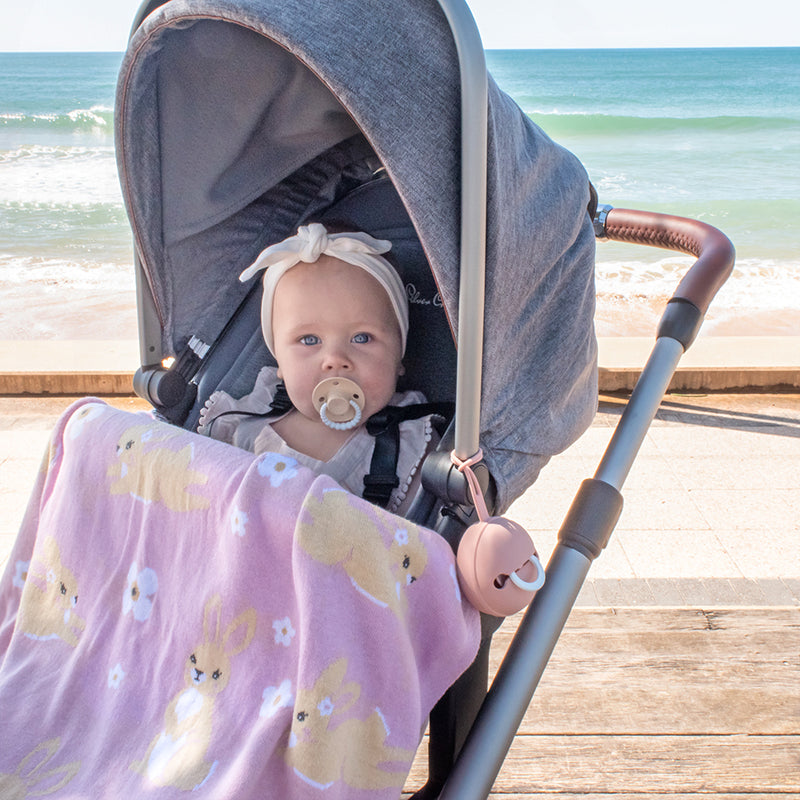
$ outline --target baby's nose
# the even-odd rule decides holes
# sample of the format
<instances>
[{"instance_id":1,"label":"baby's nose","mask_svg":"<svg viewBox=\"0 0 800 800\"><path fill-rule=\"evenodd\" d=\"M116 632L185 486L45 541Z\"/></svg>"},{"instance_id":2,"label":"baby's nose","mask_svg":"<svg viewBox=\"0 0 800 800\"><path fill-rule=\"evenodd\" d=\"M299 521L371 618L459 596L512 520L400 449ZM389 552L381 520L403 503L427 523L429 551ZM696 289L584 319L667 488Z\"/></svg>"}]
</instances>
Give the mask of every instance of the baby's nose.
<instances>
[{"instance_id":1,"label":"baby's nose","mask_svg":"<svg viewBox=\"0 0 800 800\"><path fill-rule=\"evenodd\" d=\"M323 369L327 371L338 370L348 370L352 368L352 362L344 348L331 348L324 354L323 361Z\"/></svg>"}]
</instances>

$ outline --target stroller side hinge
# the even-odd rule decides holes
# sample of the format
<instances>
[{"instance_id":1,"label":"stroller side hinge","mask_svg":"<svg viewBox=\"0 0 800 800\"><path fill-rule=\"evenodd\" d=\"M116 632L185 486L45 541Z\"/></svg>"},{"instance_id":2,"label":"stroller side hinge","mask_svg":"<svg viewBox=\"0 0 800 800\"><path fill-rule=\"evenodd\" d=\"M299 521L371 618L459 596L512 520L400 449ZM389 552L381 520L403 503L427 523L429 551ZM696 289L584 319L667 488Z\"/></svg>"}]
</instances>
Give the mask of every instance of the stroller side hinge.
<instances>
[{"instance_id":1,"label":"stroller side hinge","mask_svg":"<svg viewBox=\"0 0 800 800\"><path fill-rule=\"evenodd\" d=\"M448 504L465 505L473 505L466 477L453 464L450 457L450 453L441 450L428 455L423 464L422 473L422 479L424 488ZM489 492L490 484L489 470L483 462L475 465L473 469L481 485L481 489L485 493Z\"/></svg>"},{"instance_id":2,"label":"stroller side hinge","mask_svg":"<svg viewBox=\"0 0 800 800\"><path fill-rule=\"evenodd\" d=\"M606 223L609 212L613 210L612 205L600 204L596 204L594 208L594 213L591 214L594 231L596 239L600 240L604 240L608 239L606 228Z\"/></svg>"},{"instance_id":3,"label":"stroller side hinge","mask_svg":"<svg viewBox=\"0 0 800 800\"><path fill-rule=\"evenodd\" d=\"M157 408L169 408L175 406L183 399L187 386L185 379L180 375L159 365L153 366L139 367L133 377L133 389L137 395Z\"/></svg>"},{"instance_id":4,"label":"stroller side hinge","mask_svg":"<svg viewBox=\"0 0 800 800\"><path fill-rule=\"evenodd\" d=\"M428 454L422 466L422 486L428 496L435 497L442 503L439 520L434 529L448 542L455 553L466 529L478 521L478 514L473 503L469 485L465 474L457 469L450 458L450 452L444 448ZM482 462L473 465L473 471L478 481L489 509L493 509L495 504L495 487L486 464Z\"/></svg>"},{"instance_id":5,"label":"stroller side hinge","mask_svg":"<svg viewBox=\"0 0 800 800\"><path fill-rule=\"evenodd\" d=\"M134 375L134 390L136 394L149 402L170 421L177 422L178 417L194 400L197 387L190 383L211 347L196 336L192 336L178 358L169 368L159 365L141 366Z\"/></svg>"}]
</instances>

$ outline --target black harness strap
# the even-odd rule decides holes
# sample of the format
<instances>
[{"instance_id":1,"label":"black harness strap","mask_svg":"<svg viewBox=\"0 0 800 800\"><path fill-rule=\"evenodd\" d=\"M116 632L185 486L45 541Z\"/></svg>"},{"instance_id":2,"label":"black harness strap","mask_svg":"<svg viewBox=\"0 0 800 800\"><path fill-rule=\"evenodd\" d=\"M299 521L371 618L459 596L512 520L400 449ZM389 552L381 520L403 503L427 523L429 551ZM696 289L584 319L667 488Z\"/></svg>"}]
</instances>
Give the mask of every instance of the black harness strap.
<instances>
[{"instance_id":1,"label":"black harness strap","mask_svg":"<svg viewBox=\"0 0 800 800\"><path fill-rule=\"evenodd\" d=\"M399 426L401 422L433 415L449 420L454 410L454 403L425 403L405 406L388 406L370 417L366 423L367 432L376 439L371 460L369 474L364 476L364 489L362 497L370 502L384 507L388 505L393 490L399 486L399 478L397 474L397 465L399 457L400 437ZM267 418L286 414L293 406L283 383L277 385L275 395L268 411L264 412L229 411L217 415L209 424L209 430L218 418L233 415Z\"/></svg>"},{"instance_id":2,"label":"black harness strap","mask_svg":"<svg viewBox=\"0 0 800 800\"><path fill-rule=\"evenodd\" d=\"M270 416L287 414L293 407L284 383L280 381L276 386L275 393L268 413Z\"/></svg>"},{"instance_id":3,"label":"black harness strap","mask_svg":"<svg viewBox=\"0 0 800 800\"><path fill-rule=\"evenodd\" d=\"M375 438L375 444L371 461L369 474L364 476L364 484L363 499L386 508L390 499L392 491L399 486L399 478L397 474L400 440L399 423L432 415L449 418L453 411L453 403L425 403L405 406L388 406L370 417L366 424L367 432Z\"/></svg>"},{"instance_id":4,"label":"black harness strap","mask_svg":"<svg viewBox=\"0 0 800 800\"><path fill-rule=\"evenodd\" d=\"M236 410L223 412L214 416L208 425L209 436L215 422L222 417L232 416L253 417L268 419L274 416L282 416L292 409L293 405L290 399L283 383L277 384L275 394L268 411L262 412Z\"/></svg>"}]
</instances>

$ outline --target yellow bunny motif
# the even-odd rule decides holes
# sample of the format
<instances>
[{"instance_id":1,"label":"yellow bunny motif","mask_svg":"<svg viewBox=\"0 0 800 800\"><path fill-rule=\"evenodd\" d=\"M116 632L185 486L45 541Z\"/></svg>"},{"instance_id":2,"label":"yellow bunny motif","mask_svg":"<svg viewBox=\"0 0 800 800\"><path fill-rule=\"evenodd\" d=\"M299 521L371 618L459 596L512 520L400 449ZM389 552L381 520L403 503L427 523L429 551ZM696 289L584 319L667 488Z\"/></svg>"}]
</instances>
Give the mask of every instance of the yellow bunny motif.
<instances>
[{"instance_id":1,"label":"yellow bunny motif","mask_svg":"<svg viewBox=\"0 0 800 800\"><path fill-rule=\"evenodd\" d=\"M116 449L116 461L108 468L108 477L115 479L110 488L111 495L128 494L145 503L161 503L171 510L179 512L206 509L210 504L209 498L189 491L191 487L207 484L208 476L190 468L193 456L193 444L188 444L179 451L174 451L160 444L173 436L150 424L130 428L120 437Z\"/></svg>"},{"instance_id":2,"label":"yellow bunny motif","mask_svg":"<svg viewBox=\"0 0 800 800\"><path fill-rule=\"evenodd\" d=\"M222 600L218 594L207 600L204 610L204 637L191 652L186 661L184 677L187 685L170 702L164 714L162 730L153 739L143 759L132 764L132 769L145 775L151 783L157 786L170 786L185 790L192 790L203 784L213 773L217 762L210 763L205 759L213 731L213 715L216 699L229 683L232 672L231 659L249 646L254 636L256 627L256 612L252 607L238 615L227 627L223 633L221 628Z\"/></svg>"},{"instance_id":3,"label":"yellow bunny motif","mask_svg":"<svg viewBox=\"0 0 800 800\"><path fill-rule=\"evenodd\" d=\"M54 537L48 535L43 542L42 554L34 557L26 576L19 608L17 626L29 638L40 640L60 639L75 648L86 623L75 612L78 600L77 580L71 570L62 564L60 549Z\"/></svg>"},{"instance_id":4,"label":"yellow bunny motif","mask_svg":"<svg viewBox=\"0 0 800 800\"><path fill-rule=\"evenodd\" d=\"M80 767L80 762L72 762L58 766L49 765L60 747L60 738L56 737L38 745L22 759L14 773L0 773L0 796L5 800L23 800L29 797L40 797L53 794L61 789L74 778Z\"/></svg>"},{"instance_id":5,"label":"yellow bunny motif","mask_svg":"<svg viewBox=\"0 0 800 800\"><path fill-rule=\"evenodd\" d=\"M417 527L387 514L380 516L369 515L351 503L349 495L342 490L331 490L324 493L321 500L312 495L307 497L296 527L296 536L299 546L315 560L331 566L338 565L346 572L355 588L373 602L389 609L396 615L404 617L407 607L406 589L422 575L427 565L428 553ZM392 538L388 545L377 526L381 526Z\"/></svg>"},{"instance_id":6,"label":"yellow bunny motif","mask_svg":"<svg viewBox=\"0 0 800 800\"><path fill-rule=\"evenodd\" d=\"M341 658L327 667L310 689L298 689L288 747L285 753L285 761L303 781L322 790L340 780L354 789L373 790L402 787L415 754L414 750L385 745L388 733L384 719L379 710L375 708L364 720L352 717L342 720L342 715L352 707L359 698L361 690L358 683L344 681L347 669L347 659Z\"/></svg>"}]
</instances>

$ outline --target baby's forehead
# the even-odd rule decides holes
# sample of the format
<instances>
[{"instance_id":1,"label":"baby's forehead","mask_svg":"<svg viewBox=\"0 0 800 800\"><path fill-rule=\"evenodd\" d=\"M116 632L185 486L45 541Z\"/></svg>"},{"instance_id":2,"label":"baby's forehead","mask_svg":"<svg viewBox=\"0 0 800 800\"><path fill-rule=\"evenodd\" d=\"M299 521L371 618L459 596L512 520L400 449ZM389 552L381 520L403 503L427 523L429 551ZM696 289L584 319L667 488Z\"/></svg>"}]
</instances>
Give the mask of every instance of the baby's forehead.
<instances>
[{"instance_id":1,"label":"baby's forehead","mask_svg":"<svg viewBox=\"0 0 800 800\"><path fill-rule=\"evenodd\" d=\"M380 282L363 269L334 259L338 263L318 269L319 262L299 264L286 272L276 284L272 305L271 328L281 327L318 329L328 326L366 327L395 334L402 339L402 331L389 295Z\"/></svg>"}]
</instances>

